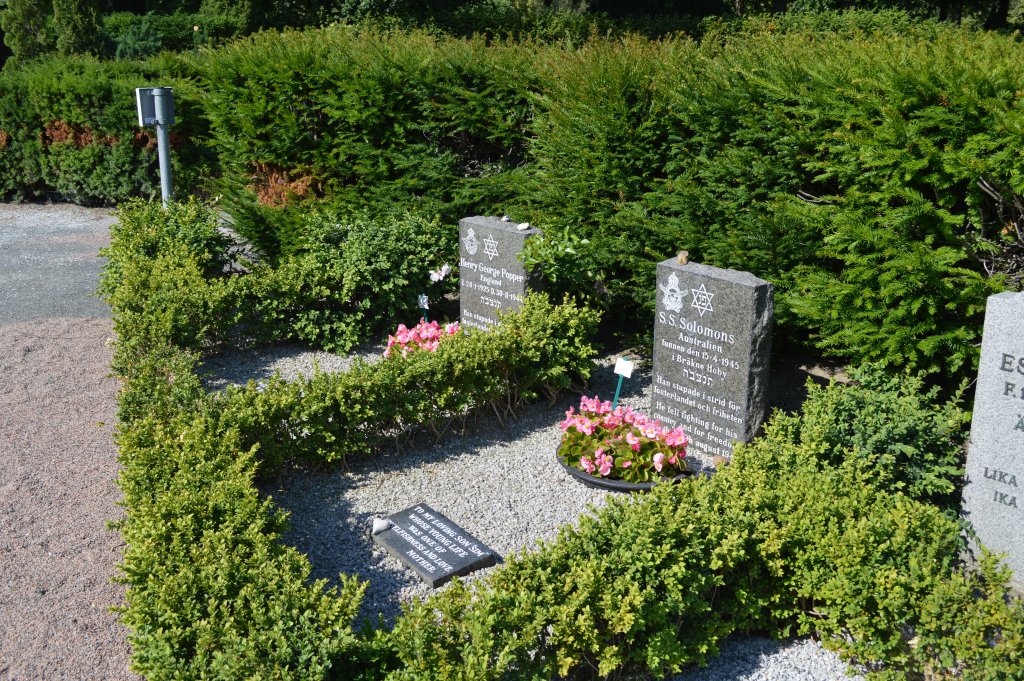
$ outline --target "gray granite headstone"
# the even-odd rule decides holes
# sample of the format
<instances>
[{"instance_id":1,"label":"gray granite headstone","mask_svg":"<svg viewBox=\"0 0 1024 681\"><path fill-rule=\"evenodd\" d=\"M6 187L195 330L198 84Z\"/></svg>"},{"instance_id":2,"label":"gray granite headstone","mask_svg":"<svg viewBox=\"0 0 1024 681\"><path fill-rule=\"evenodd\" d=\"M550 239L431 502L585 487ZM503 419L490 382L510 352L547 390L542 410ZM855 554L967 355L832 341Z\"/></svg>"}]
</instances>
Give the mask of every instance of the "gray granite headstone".
<instances>
[{"instance_id":1,"label":"gray granite headstone","mask_svg":"<svg viewBox=\"0 0 1024 681\"><path fill-rule=\"evenodd\" d=\"M689 451L710 456L731 454L735 443L749 441L763 421L766 409L768 372L774 308L772 284L749 273L692 263L680 265L675 258L658 263L653 365L652 415L668 427L682 426L690 438Z\"/></svg>"},{"instance_id":2,"label":"gray granite headstone","mask_svg":"<svg viewBox=\"0 0 1024 681\"><path fill-rule=\"evenodd\" d=\"M462 326L486 329L498 325L496 310L504 312L518 310L528 289L537 290L541 289L539 277L527 272L517 259L527 238L542 234L536 227L520 230L517 222L504 222L498 217L475 216L460 220L460 301Z\"/></svg>"},{"instance_id":3,"label":"gray granite headstone","mask_svg":"<svg viewBox=\"0 0 1024 681\"><path fill-rule=\"evenodd\" d=\"M1024 294L1005 292L987 298L982 346L973 412L962 505L963 511L982 544L995 553L1009 553L1006 563L1014 572L1013 588L1024 592L1024 458Z\"/></svg>"},{"instance_id":4,"label":"gray granite headstone","mask_svg":"<svg viewBox=\"0 0 1024 681\"><path fill-rule=\"evenodd\" d=\"M495 553L456 524L425 504L418 504L387 517L392 527L377 534L371 535L374 542L383 547L393 556L415 572L429 586L436 588L451 580L455 576L464 576L476 570L492 566L496 563Z\"/></svg>"}]
</instances>

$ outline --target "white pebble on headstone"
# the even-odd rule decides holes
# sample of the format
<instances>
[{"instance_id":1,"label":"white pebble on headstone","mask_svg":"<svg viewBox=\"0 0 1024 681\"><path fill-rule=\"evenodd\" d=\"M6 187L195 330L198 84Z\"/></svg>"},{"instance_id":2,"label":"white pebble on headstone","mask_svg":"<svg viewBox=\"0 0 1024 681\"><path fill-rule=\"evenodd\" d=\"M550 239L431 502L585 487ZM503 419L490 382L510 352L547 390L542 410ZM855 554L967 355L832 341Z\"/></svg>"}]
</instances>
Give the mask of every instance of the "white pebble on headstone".
<instances>
[{"instance_id":1,"label":"white pebble on headstone","mask_svg":"<svg viewBox=\"0 0 1024 681\"><path fill-rule=\"evenodd\" d=\"M506 312L518 310L529 290L540 290L542 286L538 268L528 273L518 259L527 239L540 235L540 231L524 223L527 229L521 230L522 225L496 217L474 216L460 220L460 309L462 326L488 330L498 325L497 311Z\"/></svg>"},{"instance_id":2,"label":"white pebble on headstone","mask_svg":"<svg viewBox=\"0 0 1024 681\"><path fill-rule=\"evenodd\" d=\"M374 536L391 528L392 524L388 519L377 518L373 520L372 533Z\"/></svg>"}]
</instances>

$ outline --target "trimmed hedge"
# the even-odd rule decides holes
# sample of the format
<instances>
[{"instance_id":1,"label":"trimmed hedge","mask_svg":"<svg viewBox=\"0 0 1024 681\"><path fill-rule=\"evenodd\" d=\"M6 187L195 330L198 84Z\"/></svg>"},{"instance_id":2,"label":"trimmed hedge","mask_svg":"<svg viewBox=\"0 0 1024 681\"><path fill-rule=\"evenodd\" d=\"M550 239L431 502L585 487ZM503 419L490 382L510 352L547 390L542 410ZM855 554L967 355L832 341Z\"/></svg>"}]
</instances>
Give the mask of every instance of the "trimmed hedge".
<instances>
[{"instance_id":1,"label":"trimmed hedge","mask_svg":"<svg viewBox=\"0 0 1024 681\"><path fill-rule=\"evenodd\" d=\"M657 487L651 496L611 500L608 507L561 531L557 541L513 557L470 592L458 579L442 592L408 607L393 631L351 628L364 586L343 575L339 591L309 580L309 561L279 542L287 515L259 497L253 479L286 461L340 463L414 427L434 431L478 408L505 413L541 392L553 393L589 372L596 313L569 303L557 307L536 295L491 334L474 331L445 339L437 352L420 351L289 384L278 380L207 394L196 372L199 353L170 341L177 328L179 341L200 349L233 339L224 322L240 308L215 304L222 292L261 273L232 276L212 265L226 256L208 212L193 204L162 211L138 204L126 211L112 241L102 291L114 307L118 336L114 368L123 380L119 441L127 517L118 524L128 546L122 566L129 593L121 621L132 628L133 667L150 679L397 679L610 678L645 671L661 676L714 655L722 638L734 632L766 631L778 636L819 632L825 645L872 666L874 679L952 673L966 679L1020 679L1024 673L1024 607L1005 601L1006 570L986 554L978 576L956 570L960 528L940 509L893 490L899 469L932 468L931 483L905 491L925 498L948 472L942 459L961 436L962 417L955 402L937 406L916 379L884 379L877 369L863 369L861 385L812 390L803 416L774 415L763 438L737 450L732 464L711 478ZM149 290L136 289L137 274L160 262L163 274ZM878 430L871 424L897 414L904 427Z\"/></svg>"},{"instance_id":2,"label":"trimmed hedge","mask_svg":"<svg viewBox=\"0 0 1024 681\"><path fill-rule=\"evenodd\" d=\"M447 339L436 353L418 352L406 360L398 357L292 385L273 379L266 388L233 388L221 395L207 395L196 373L198 354L171 340L197 347L224 338L224 319L236 320L232 284L264 277L262 268L242 277L225 277L209 265L220 247L208 213L192 204L164 212L137 204L125 212L107 255L111 258L101 290L113 306L119 339L113 365L126 384L120 399L121 486L129 513L118 525L128 545L122 571L129 588L123 622L132 628L133 667L148 678L322 678L344 659L363 654L350 626L364 587L345 577L341 593L308 583L309 561L276 541L284 529L285 515L260 499L252 481L260 468L266 471L289 459L341 463L348 454L369 453L386 438L416 426L433 428L482 408L510 411L540 390L555 392L568 385L574 370L586 377L593 350L586 341L598 319L590 310L569 305L556 308L540 297L529 297L520 313L506 317L502 330L487 335L477 331ZM282 299L291 293L283 286L272 293ZM152 287L142 292L138 281L148 281Z\"/></svg>"},{"instance_id":3,"label":"trimmed hedge","mask_svg":"<svg viewBox=\"0 0 1024 681\"><path fill-rule=\"evenodd\" d=\"M766 631L776 636L818 634L826 647L870 668L869 679L919 678L922 673L973 679L1020 679L1024 673L1024 606L1004 600L1007 571L987 555L977 577L954 570L959 530L938 508L878 489L873 471L855 456L836 468L823 462L824 442L797 441L800 418L777 415L753 445L736 449L732 464L709 479L658 487L649 497L616 498L577 528L564 528L556 541L515 557L470 590L460 583L408 608L392 634L404 666L389 679L503 679L513 671L518 678L618 678L646 671L662 678L692 663L702 664L718 653L721 640L733 633Z\"/></svg>"},{"instance_id":4,"label":"trimmed hedge","mask_svg":"<svg viewBox=\"0 0 1024 681\"><path fill-rule=\"evenodd\" d=\"M654 264L685 247L697 261L750 271L775 283L779 343L810 343L845 358L935 371L952 386L973 373L985 297L1022 281L1017 199L1024 194L1019 92L1024 92L1024 63L1015 37L911 20L902 13L843 12L707 24L703 40L594 37L581 47L528 40L514 43L349 26L258 34L216 49L129 64L55 60L0 77L0 190L6 198L41 196L56 190L81 202L100 203L156 194L153 154L124 144L144 134L133 127L132 87L164 79L178 82L181 146L176 178L181 195L199 187L217 196L242 233L272 262L302 248L312 206L336 215L393 213L396 208L448 222L471 214L503 214L544 227L548 245L528 255L548 271L555 294L571 292L608 309L623 335L643 336L653 303Z\"/></svg>"},{"instance_id":5,"label":"trimmed hedge","mask_svg":"<svg viewBox=\"0 0 1024 681\"><path fill-rule=\"evenodd\" d=\"M19 201L59 197L85 205L110 205L138 196L151 198L160 196L155 129L138 129L134 88L152 85L174 86L176 123L171 134L171 155L176 193L187 196L202 178L215 172L216 156L198 143L208 129L198 112L199 91L193 81L183 77L188 68L168 54L145 62L124 61L106 62L89 56L61 58L27 64L0 74L0 200Z\"/></svg>"},{"instance_id":6,"label":"trimmed hedge","mask_svg":"<svg viewBox=\"0 0 1024 681\"><path fill-rule=\"evenodd\" d=\"M556 249L539 260L564 281L587 280L590 293L608 287L625 331L652 314L654 265L684 247L700 262L751 271L775 282L781 340L809 340L840 357L943 372L954 385L974 371L984 299L1004 288L1003 276L1019 274L994 254L1020 247L1004 207L1024 193L1018 93L1024 91L1019 42L1005 36L850 12L817 22L793 22L785 31L762 19L706 34L703 40L594 39L578 50L529 42L503 45L435 38L425 33L380 34L339 27L316 32L257 36L212 54L196 67L207 81L213 143L226 161L219 191L246 236L268 245L301 228L297 206L327 202L341 210L404 203L451 220L471 213L506 214L542 226L559 245L566 228L582 247ZM1002 189L1001 205L977 184L986 178Z\"/></svg>"}]
</instances>

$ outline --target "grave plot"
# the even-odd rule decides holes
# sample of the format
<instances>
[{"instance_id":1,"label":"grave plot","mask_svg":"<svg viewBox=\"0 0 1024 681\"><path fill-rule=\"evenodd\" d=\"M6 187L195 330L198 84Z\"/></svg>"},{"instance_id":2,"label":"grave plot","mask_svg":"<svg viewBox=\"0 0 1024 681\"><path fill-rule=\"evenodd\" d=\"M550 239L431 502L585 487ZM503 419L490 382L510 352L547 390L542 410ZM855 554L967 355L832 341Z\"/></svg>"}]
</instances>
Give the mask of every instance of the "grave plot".
<instances>
[{"instance_id":1,"label":"grave plot","mask_svg":"<svg viewBox=\"0 0 1024 681\"><path fill-rule=\"evenodd\" d=\"M339 571L371 581L360 614L376 622L378 612L391 624L400 612L401 602L433 592L417 573L366 536L375 519L385 518L421 504L447 518L493 552L497 563L512 553L533 547L537 540L554 541L560 527L577 523L580 516L605 503L606 493L585 487L566 475L554 455L563 435L558 423L570 406L579 406L579 395L565 392L553 406L544 401L532 405L503 428L494 415L485 412L465 436L453 432L439 443L423 434L406 447L349 461L350 471L323 472L307 468L295 468L280 478L262 481L260 491L290 513L290 530L281 540L307 555L313 566L311 577L336 584ZM650 365L640 365L623 385L619 402L641 412L650 406ZM599 358L591 382L592 391L611 400L619 377L613 373L615 355ZM471 583L493 568L486 567L469 573L463 578ZM712 470L699 460L692 463L705 471Z\"/></svg>"}]
</instances>

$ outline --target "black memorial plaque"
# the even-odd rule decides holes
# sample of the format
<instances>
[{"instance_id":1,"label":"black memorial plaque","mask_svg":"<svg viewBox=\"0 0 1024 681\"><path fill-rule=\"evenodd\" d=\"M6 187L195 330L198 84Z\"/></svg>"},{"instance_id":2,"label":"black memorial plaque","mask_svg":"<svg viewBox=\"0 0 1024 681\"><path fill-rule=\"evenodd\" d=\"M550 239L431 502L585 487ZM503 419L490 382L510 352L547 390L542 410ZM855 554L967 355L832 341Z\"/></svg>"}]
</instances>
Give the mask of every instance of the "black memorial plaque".
<instances>
[{"instance_id":1,"label":"black memorial plaque","mask_svg":"<svg viewBox=\"0 0 1024 681\"><path fill-rule=\"evenodd\" d=\"M773 320L773 285L749 273L718 268L695 263L679 264L675 258L658 263L653 364L652 415L668 427L682 426L690 438L689 450L709 456L731 454L734 443L750 441L765 417L769 360Z\"/></svg>"},{"instance_id":2,"label":"black memorial plaque","mask_svg":"<svg viewBox=\"0 0 1024 681\"><path fill-rule=\"evenodd\" d=\"M460 301L462 326L487 329L498 325L497 309L503 312L518 310L528 290L540 290L540 278L528 273L518 260L518 256L528 238L541 234L537 228L519 229L519 223L503 221L498 217L476 216L460 220Z\"/></svg>"},{"instance_id":3,"label":"black memorial plaque","mask_svg":"<svg viewBox=\"0 0 1024 681\"><path fill-rule=\"evenodd\" d=\"M450 520L425 504L418 504L386 518L391 522L391 528L372 536L373 541L384 548L393 556L415 572L427 584L433 588L441 586L456 576L464 576L474 571L495 565L496 557L494 552Z\"/></svg>"}]
</instances>

